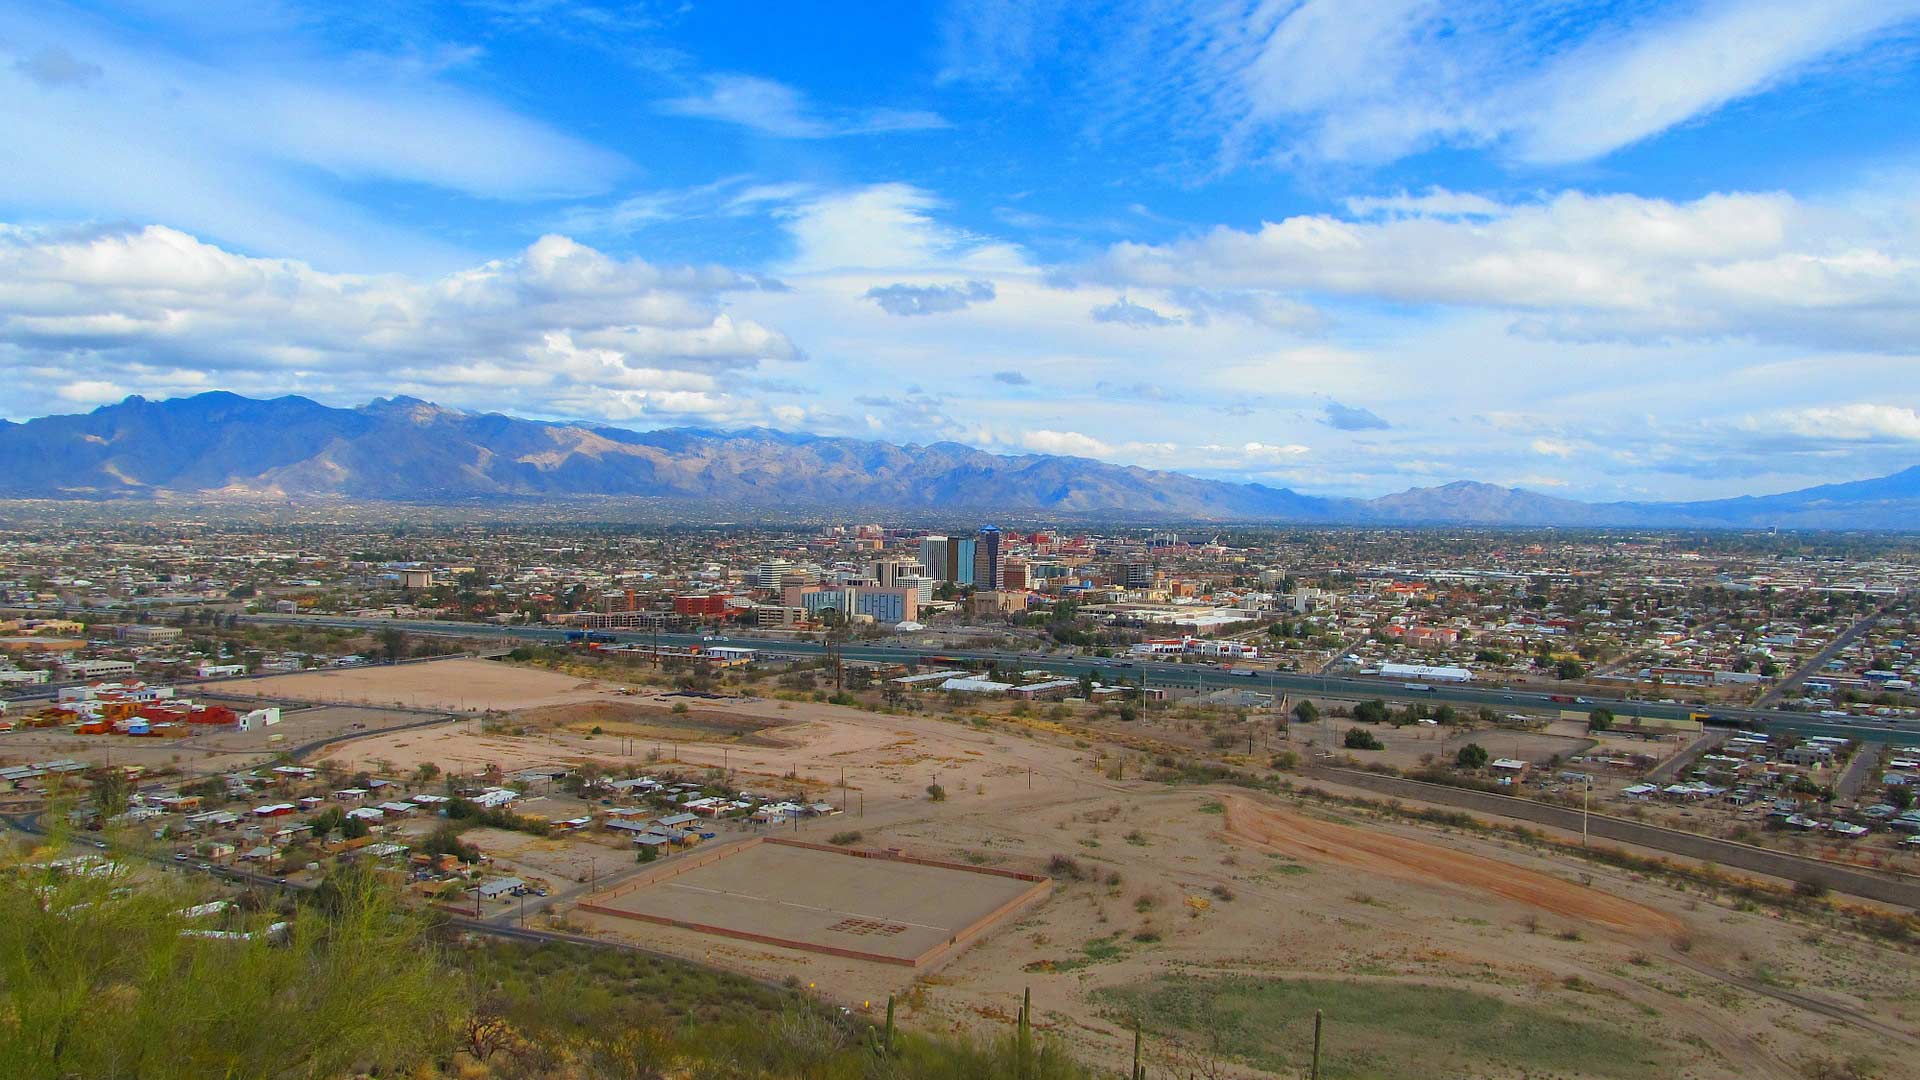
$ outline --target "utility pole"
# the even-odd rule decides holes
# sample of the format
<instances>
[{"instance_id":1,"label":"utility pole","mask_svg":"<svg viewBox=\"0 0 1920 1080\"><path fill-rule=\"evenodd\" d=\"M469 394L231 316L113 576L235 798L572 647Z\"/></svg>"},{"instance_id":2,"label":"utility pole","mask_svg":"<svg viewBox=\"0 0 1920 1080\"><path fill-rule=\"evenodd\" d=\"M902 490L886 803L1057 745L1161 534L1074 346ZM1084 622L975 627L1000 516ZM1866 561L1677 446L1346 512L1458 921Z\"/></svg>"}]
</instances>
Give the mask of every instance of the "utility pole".
<instances>
[{"instance_id":1,"label":"utility pole","mask_svg":"<svg viewBox=\"0 0 1920 1080\"><path fill-rule=\"evenodd\" d=\"M1320 1064L1322 1040L1323 1016L1322 1010L1316 1010L1314 1020L1314 1032L1310 1080L1318 1080L1320 1073Z\"/></svg>"},{"instance_id":2,"label":"utility pole","mask_svg":"<svg viewBox=\"0 0 1920 1080\"><path fill-rule=\"evenodd\" d=\"M1583 781L1582 818L1582 847L1587 847L1589 834L1588 825L1588 809L1590 794L1592 790L1592 780Z\"/></svg>"}]
</instances>

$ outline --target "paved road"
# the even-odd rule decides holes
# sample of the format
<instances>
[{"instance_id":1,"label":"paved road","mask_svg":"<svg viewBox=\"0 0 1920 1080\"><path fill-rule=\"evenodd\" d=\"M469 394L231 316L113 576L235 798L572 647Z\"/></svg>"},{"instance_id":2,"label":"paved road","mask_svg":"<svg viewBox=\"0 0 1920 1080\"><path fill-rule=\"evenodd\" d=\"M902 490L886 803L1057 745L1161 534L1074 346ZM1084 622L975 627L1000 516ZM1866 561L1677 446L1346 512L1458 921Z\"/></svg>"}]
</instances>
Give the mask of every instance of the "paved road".
<instances>
[{"instance_id":1,"label":"paved road","mask_svg":"<svg viewBox=\"0 0 1920 1080\"><path fill-rule=\"evenodd\" d=\"M1883 748L1878 744L1867 743L1861 746L1852 757L1835 784L1835 803L1845 803L1854 801L1863 789L1871 786L1877 793L1878 763Z\"/></svg>"},{"instance_id":2,"label":"paved road","mask_svg":"<svg viewBox=\"0 0 1920 1080\"><path fill-rule=\"evenodd\" d=\"M1586 825L1591 835L1794 881L1817 881L1838 892L1920 910L1920 876L1892 873L1878 875L1813 858L1804 857L1591 812ZM1550 826L1578 833L1582 826L1581 810L1514 797L1330 766L1314 766L1306 770L1310 776L1399 798L1416 799Z\"/></svg>"},{"instance_id":3,"label":"paved road","mask_svg":"<svg viewBox=\"0 0 1920 1080\"><path fill-rule=\"evenodd\" d=\"M1904 599L1902 595L1862 617L1839 634L1822 649L1793 672L1768 689L1755 700L1755 707L1762 708L1769 707L1779 700L1784 693L1809 677L1822 671L1827 662L1879 621L1893 605Z\"/></svg>"},{"instance_id":4,"label":"paved road","mask_svg":"<svg viewBox=\"0 0 1920 1080\"><path fill-rule=\"evenodd\" d=\"M1073 677L1086 672L1105 682L1135 682L1144 674L1151 685L1194 687L1207 690L1235 687L1280 693L1360 700L1371 698L1488 707L1504 711L1527 709L1550 713L1584 704L1555 701L1552 694L1467 684L1429 683L1416 690L1403 679L1260 671L1250 676L1233 674L1224 668L1152 661L1051 656L1043 653L920 648L901 645L848 643L841 649L844 659L896 662L945 660L1049 670ZM374 619L322 616L261 614L241 617L242 621L371 629L395 627L413 634L516 639L552 643L565 642L568 631L560 627ZM1920 738L1920 730L1777 710L1715 708L1715 715L1733 721L1807 735L1828 735L1868 741L1905 741ZM782 655L817 656L825 650L822 643L731 634L711 642L701 635L611 631L615 641L669 645L730 644ZM1586 704L1608 704L1618 715L1685 719L1701 707L1684 703L1623 701L1598 696Z\"/></svg>"},{"instance_id":5,"label":"paved road","mask_svg":"<svg viewBox=\"0 0 1920 1080\"><path fill-rule=\"evenodd\" d=\"M1651 770L1645 778L1646 782L1664 785L1670 783L1681 768L1692 763L1698 756L1718 747L1730 737L1731 732L1724 729L1714 729L1705 732L1685 748Z\"/></svg>"}]
</instances>

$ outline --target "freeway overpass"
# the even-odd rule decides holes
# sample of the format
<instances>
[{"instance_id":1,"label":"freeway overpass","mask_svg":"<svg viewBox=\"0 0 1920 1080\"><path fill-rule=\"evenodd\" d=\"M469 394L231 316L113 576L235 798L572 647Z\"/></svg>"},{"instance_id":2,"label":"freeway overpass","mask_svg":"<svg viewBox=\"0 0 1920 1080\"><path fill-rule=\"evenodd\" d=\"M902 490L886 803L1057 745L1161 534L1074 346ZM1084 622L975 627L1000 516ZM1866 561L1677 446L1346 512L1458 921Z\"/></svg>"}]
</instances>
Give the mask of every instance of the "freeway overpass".
<instances>
[{"instance_id":1,"label":"freeway overpass","mask_svg":"<svg viewBox=\"0 0 1920 1080\"><path fill-rule=\"evenodd\" d=\"M848 641L840 649L843 659L897 662L941 657L978 664L996 663L1002 668L1046 670L1074 678L1087 673L1108 684L1145 681L1155 687L1203 689L1244 688L1279 694L1361 700L1377 698L1396 701L1556 713L1569 705L1543 693L1469 684L1431 683L1413 690L1405 680L1294 672L1260 672L1255 678L1208 666L1137 659L1113 659L1020 652L923 648L894 643L865 644ZM260 614L240 616L243 622L339 627L362 630L400 629L406 633L564 643L569 628L311 615ZM1772 709L1716 708L1715 715L1747 725L1807 735L1828 735L1873 742L1920 742L1920 729ZM826 652L823 642L733 635L717 640L695 634L601 631L619 642L697 645L718 640L787 655L812 656ZM1683 719L1702 707L1688 704L1598 698L1578 703L1610 707L1617 715Z\"/></svg>"}]
</instances>

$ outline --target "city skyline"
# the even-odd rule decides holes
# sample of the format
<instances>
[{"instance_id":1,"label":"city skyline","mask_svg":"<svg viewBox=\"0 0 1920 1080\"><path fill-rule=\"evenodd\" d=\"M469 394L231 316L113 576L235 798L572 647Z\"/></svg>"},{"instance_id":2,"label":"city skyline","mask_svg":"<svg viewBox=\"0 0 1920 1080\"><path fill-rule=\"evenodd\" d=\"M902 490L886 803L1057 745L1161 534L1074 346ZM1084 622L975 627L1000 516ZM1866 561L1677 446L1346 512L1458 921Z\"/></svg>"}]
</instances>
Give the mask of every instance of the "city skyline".
<instances>
[{"instance_id":1,"label":"city skyline","mask_svg":"<svg viewBox=\"0 0 1920 1080\"><path fill-rule=\"evenodd\" d=\"M1334 15L1330 6L1143 8L1102 18L1057 5L963 5L854 24L728 4L672 13L557 4L367 14L354 10L19 4L0 12L0 132L17 166L0 172L0 416L76 412L132 394L298 393L335 406L406 393L459 408L645 427L766 427L912 443L954 440L997 453L1050 452L1335 494L1373 495L1467 478L1584 499L1687 499L1769 492L1893 473L1920 460L1913 363L1920 336L1920 203L1913 198L1918 3L1589 7L1386 4Z\"/></svg>"}]
</instances>

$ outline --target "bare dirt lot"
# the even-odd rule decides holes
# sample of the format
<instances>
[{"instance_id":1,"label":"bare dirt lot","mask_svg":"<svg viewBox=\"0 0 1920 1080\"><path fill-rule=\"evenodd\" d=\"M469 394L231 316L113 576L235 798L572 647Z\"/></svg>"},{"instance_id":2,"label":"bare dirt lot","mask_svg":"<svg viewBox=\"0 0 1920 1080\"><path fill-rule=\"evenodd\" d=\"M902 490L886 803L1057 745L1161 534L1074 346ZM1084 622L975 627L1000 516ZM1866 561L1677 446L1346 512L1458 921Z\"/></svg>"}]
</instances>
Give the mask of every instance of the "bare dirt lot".
<instances>
[{"instance_id":1,"label":"bare dirt lot","mask_svg":"<svg viewBox=\"0 0 1920 1080\"><path fill-rule=\"evenodd\" d=\"M318 701L472 712L506 711L595 700L614 692L613 686L557 673L477 659L454 659L418 663L315 671L220 683L226 691L301 701Z\"/></svg>"},{"instance_id":2,"label":"bare dirt lot","mask_svg":"<svg viewBox=\"0 0 1920 1080\"><path fill-rule=\"evenodd\" d=\"M786 744L778 737L777 730L792 723L786 719L733 713L714 708L678 712L658 699L597 701L539 707L518 712L516 722L540 729L556 729L578 734L592 734L597 727L601 734L649 740L690 741L778 747Z\"/></svg>"},{"instance_id":3,"label":"bare dirt lot","mask_svg":"<svg viewBox=\"0 0 1920 1080\"><path fill-rule=\"evenodd\" d=\"M1673 916L1599 890L1493 860L1435 845L1314 818L1301 813L1262 806L1242 797L1224 798L1226 834L1257 849L1273 852L1310 864L1346 867L1436 887L1455 886L1470 896L1496 895L1549 913L1666 942L1684 928Z\"/></svg>"},{"instance_id":4,"label":"bare dirt lot","mask_svg":"<svg viewBox=\"0 0 1920 1080\"><path fill-rule=\"evenodd\" d=\"M669 864L617 889L581 900L598 913L691 927L707 933L921 968L945 955L1020 904L1043 896L1048 883L999 873L795 845L773 840L749 840L686 857L687 869Z\"/></svg>"}]
</instances>

